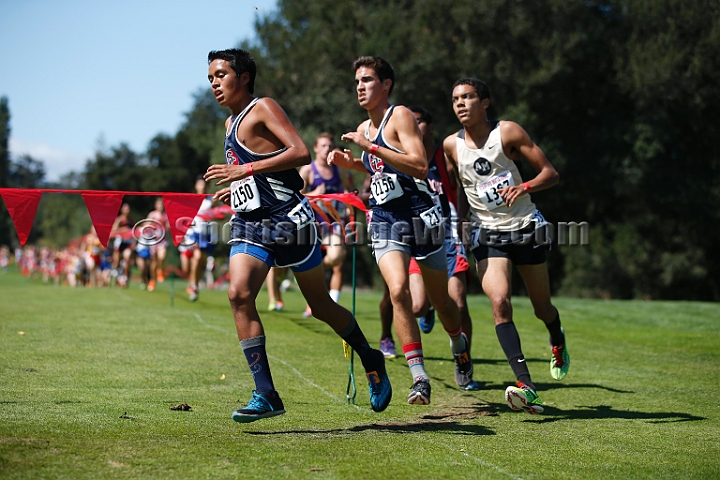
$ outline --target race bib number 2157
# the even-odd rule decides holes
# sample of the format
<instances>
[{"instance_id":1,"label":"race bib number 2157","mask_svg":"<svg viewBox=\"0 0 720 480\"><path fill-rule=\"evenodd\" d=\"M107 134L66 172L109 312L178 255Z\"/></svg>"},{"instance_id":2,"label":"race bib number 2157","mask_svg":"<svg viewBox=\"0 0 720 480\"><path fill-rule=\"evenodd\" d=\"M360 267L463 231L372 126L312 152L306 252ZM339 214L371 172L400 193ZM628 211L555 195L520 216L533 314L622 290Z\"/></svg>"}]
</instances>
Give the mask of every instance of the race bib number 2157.
<instances>
[{"instance_id":1,"label":"race bib number 2157","mask_svg":"<svg viewBox=\"0 0 720 480\"><path fill-rule=\"evenodd\" d=\"M304 199L289 212L288 211L288 216L297 226L298 230L302 228L311 223L315 219L314 212L307 198Z\"/></svg>"}]
</instances>

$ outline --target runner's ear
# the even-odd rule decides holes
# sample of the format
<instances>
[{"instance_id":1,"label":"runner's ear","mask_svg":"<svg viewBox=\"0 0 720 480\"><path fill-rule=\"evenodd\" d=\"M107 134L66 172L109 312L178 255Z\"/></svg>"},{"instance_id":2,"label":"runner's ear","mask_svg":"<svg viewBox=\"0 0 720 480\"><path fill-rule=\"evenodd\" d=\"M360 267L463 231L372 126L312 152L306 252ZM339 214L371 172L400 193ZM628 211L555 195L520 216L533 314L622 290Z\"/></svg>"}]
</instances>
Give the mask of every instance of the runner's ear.
<instances>
[{"instance_id":1,"label":"runner's ear","mask_svg":"<svg viewBox=\"0 0 720 480\"><path fill-rule=\"evenodd\" d=\"M249 84L250 78L250 74L247 72L245 72L240 75L240 81L241 85L246 86Z\"/></svg>"}]
</instances>

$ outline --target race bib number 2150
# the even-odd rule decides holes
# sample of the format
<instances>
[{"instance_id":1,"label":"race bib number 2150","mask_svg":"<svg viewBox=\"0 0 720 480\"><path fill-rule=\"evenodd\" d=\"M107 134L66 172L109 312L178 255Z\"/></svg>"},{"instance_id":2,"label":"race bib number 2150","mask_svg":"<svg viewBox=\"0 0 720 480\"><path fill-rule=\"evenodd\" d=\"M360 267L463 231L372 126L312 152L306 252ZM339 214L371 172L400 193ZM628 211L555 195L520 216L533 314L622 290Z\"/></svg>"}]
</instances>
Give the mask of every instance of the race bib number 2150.
<instances>
[{"instance_id":1,"label":"race bib number 2150","mask_svg":"<svg viewBox=\"0 0 720 480\"><path fill-rule=\"evenodd\" d=\"M261 207L260 196L258 188L254 178L252 177L246 177L244 179L232 182L231 187L231 192L230 203L231 209L235 212L249 212Z\"/></svg>"}]
</instances>

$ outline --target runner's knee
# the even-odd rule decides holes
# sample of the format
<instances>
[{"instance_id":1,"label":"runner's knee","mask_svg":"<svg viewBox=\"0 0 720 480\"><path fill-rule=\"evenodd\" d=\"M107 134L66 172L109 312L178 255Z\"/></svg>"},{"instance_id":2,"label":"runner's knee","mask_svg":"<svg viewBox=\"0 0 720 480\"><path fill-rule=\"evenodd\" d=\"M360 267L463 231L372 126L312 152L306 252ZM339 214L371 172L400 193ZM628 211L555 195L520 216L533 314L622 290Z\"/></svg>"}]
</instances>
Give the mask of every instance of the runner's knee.
<instances>
[{"instance_id":1,"label":"runner's knee","mask_svg":"<svg viewBox=\"0 0 720 480\"><path fill-rule=\"evenodd\" d=\"M254 300L251 290L245 286L231 285L228 289L228 297L230 302L233 309L246 307L249 303L254 303L255 298Z\"/></svg>"}]
</instances>

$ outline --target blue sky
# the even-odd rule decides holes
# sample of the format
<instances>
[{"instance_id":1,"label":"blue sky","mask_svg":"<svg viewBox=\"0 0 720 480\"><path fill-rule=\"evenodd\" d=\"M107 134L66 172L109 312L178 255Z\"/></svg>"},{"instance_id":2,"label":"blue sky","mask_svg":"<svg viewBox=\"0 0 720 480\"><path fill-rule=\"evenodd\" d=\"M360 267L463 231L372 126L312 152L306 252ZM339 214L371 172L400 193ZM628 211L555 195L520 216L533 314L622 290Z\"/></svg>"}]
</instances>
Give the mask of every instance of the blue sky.
<instances>
[{"instance_id":1,"label":"blue sky","mask_svg":"<svg viewBox=\"0 0 720 480\"><path fill-rule=\"evenodd\" d=\"M81 171L103 138L104 146L114 146L126 141L134 151L143 152L151 138L160 133L175 134L191 106L193 93L207 86L207 51L234 47L242 40L255 38L253 23L257 16L275 11L276 0L227 0L214 4L208 2L143 0L104 1L76 0L0 0L0 96L8 97L11 116L10 150L13 156L27 153L45 162L49 180L55 180L62 174L72 170Z\"/></svg>"}]
</instances>

